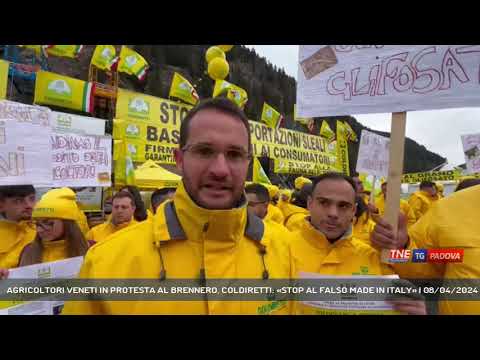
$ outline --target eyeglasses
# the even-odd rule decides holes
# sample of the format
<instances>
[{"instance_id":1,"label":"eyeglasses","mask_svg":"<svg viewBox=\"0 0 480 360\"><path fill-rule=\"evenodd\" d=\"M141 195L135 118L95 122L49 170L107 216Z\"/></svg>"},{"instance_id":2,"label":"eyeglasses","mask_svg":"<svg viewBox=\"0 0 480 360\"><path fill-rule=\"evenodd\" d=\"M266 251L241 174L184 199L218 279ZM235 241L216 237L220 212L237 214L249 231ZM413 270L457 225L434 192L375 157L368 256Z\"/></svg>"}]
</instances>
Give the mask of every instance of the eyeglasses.
<instances>
[{"instance_id":1,"label":"eyeglasses","mask_svg":"<svg viewBox=\"0 0 480 360\"><path fill-rule=\"evenodd\" d=\"M46 231L49 231L53 229L55 222L52 220L37 220L36 222L35 220L35 225L40 228L41 228Z\"/></svg>"},{"instance_id":2,"label":"eyeglasses","mask_svg":"<svg viewBox=\"0 0 480 360\"><path fill-rule=\"evenodd\" d=\"M267 202L262 202L260 201L256 202L252 201L248 201L247 205L249 206L264 205L269 203Z\"/></svg>"},{"instance_id":3,"label":"eyeglasses","mask_svg":"<svg viewBox=\"0 0 480 360\"><path fill-rule=\"evenodd\" d=\"M203 160L210 161L216 158L220 152L222 153L227 161L232 164L239 164L249 160L253 157L249 152L243 149L239 148L231 148L223 151L216 149L210 145L204 144L194 144L183 147L185 148L180 149L185 152L190 152L192 156L198 160Z\"/></svg>"}]
</instances>

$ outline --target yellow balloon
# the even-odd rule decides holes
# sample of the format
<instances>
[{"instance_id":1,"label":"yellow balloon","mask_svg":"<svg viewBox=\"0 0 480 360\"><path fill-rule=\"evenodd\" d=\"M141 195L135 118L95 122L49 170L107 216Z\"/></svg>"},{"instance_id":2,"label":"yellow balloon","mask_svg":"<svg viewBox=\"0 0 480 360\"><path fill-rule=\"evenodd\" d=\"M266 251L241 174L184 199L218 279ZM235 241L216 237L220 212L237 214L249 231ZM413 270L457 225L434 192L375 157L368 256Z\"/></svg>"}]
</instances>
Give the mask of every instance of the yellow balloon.
<instances>
[{"instance_id":1,"label":"yellow balloon","mask_svg":"<svg viewBox=\"0 0 480 360\"><path fill-rule=\"evenodd\" d=\"M233 47L235 45L217 45L220 49L224 51L225 53L230 51Z\"/></svg>"},{"instance_id":2,"label":"yellow balloon","mask_svg":"<svg viewBox=\"0 0 480 360\"><path fill-rule=\"evenodd\" d=\"M216 46L211 46L206 52L206 59L207 63L210 63L213 59L218 58L226 59L226 56L223 50L220 48Z\"/></svg>"},{"instance_id":3,"label":"yellow balloon","mask_svg":"<svg viewBox=\"0 0 480 360\"><path fill-rule=\"evenodd\" d=\"M208 73L210 77L214 80L224 80L227 76L229 73L229 65L227 61L225 59L221 58L214 58L208 65Z\"/></svg>"}]
</instances>

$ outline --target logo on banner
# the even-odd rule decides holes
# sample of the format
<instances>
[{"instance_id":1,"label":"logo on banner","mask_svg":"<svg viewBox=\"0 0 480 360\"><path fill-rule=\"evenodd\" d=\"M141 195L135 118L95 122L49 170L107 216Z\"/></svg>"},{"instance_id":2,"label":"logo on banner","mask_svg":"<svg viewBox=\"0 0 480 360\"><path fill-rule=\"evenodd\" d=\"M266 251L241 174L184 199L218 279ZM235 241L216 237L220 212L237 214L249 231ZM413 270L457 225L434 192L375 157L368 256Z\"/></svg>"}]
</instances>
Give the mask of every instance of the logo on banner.
<instances>
[{"instance_id":1,"label":"logo on banner","mask_svg":"<svg viewBox=\"0 0 480 360\"><path fill-rule=\"evenodd\" d=\"M65 80L61 79L57 79L50 82L48 85L46 93L51 97L54 98L66 99L70 99L72 95L72 91L71 89Z\"/></svg>"},{"instance_id":2,"label":"logo on banner","mask_svg":"<svg viewBox=\"0 0 480 360\"><path fill-rule=\"evenodd\" d=\"M144 119L148 119L149 116L150 106L149 102L145 101L144 99L140 97L136 97L136 98L131 99L128 106L129 114L130 116L139 118Z\"/></svg>"},{"instance_id":3,"label":"logo on banner","mask_svg":"<svg viewBox=\"0 0 480 360\"><path fill-rule=\"evenodd\" d=\"M129 137L138 138L140 134L140 130L138 126L134 124L130 124L126 127L125 132L127 137Z\"/></svg>"}]
</instances>

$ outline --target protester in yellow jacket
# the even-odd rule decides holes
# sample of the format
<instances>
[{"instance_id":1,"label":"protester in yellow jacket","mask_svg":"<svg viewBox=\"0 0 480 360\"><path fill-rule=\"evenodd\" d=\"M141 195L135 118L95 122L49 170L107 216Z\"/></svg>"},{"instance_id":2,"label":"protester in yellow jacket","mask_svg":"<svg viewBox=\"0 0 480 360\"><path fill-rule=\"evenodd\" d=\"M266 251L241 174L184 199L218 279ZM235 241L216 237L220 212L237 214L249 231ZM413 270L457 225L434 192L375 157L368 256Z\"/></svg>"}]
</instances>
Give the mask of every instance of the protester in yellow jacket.
<instances>
[{"instance_id":1,"label":"protester in yellow jacket","mask_svg":"<svg viewBox=\"0 0 480 360\"><path fill-rule=\"evenodd\" d=\"M36 225L36 236L34 240L23 248L20 257L19 263L12 267L22 266L55 261L78 256L84 256L88 249L88 244L83 235L76 221L78 216L78 209L75 201L75 197L65 193L61 195L50 196L47 192L35 206L33 210L32 217Z\"/></svg>"},{"instance_id":2,"label":"protester in yellow jacket","mask_svg":"<svg viewBox=\"0 0 480 360\"><path fill-rule=\"evenodd\" d=\"M355 216L353 220L353 237L369 245L370 245L370 236L375 226L375 223L370 216L369 210L367 205L364 201L362 197L357 194L356 197L356 211Z\"/></svg>"},{"instance_id":3,"label":"protester in yellow jacket","mask_svg":"<svg viewBox=\"0 0 480 360\"><path fill-rule=\"evenodd\" d=\"M18 185L14 186L0 186L0 268L8 269L18 266L22 250L28 244L33 241L36 235L36 230L31 218L34 205L35 205L35 190L33 186L29 185Z\"/></svg>"},{"instance_id":4,"label":"protester in yellow jacket","mask_svg":"<svg viewBox=\"0 0 480 360\"><path fill-rule=\"evenodd\" d=\"M293 231L297 230L302 223L305 217L309 215L309 212L307 208L307 201L312 189L312 184L308 183L303 186L301 190L294 193L292 203L287 206L289 207L283 210L288 214L285 217L284 225L288 230Z\"/></svg>"},{"instance_id":5,"label":"protester in yellow jacket","mask_svg":"<svg viewBox=\"0 0 480 360\"><path fill-rule=\"evenodd\" d=\"M277 186L273 185L265 185L267 189L269 194L270 200L268 207L267 216L266 214L265 220L270 220L275 222L279 224L283 224L284 220L284 216L282 212L277 206L277 205L279 198L279 189Z\"/></svg>"},{"instance_id":6,"label":"protester in yellow jacket","mask_svg":"<svg viewBox=\"0 0 480 360\"><path fill-rule=\"evenodd\" d=\"M378 224L372 235L372 243L381 248L396 249L403 248L407 245L407 249L459 249L464 251L463 261L452 263L442 262L436 263L429 262L415 263L408 263L395 265L395 270L402 276L406 278L449 280L456 279L465 280L458 285L465 287L473 285L468 283L468 279L480 279L480 262L478 261L480 252L480 223L477 218L480 211L480 186L475 186L452 194L440 201L435 203L425 216L418 220L416 224L407 230L404 221L399 221L398 236L394 236L390 225L383 220ZM480 301L462 301L452 300L439 301L439 314L448 315L480 314ZM454 284L450 284L447 288L454 292ZM444 296L455 297L452 293ZM478 294L473 294L472 297L477 298Z\"/></svg>"},{"instance_id":7,"label":"protester in yellow jacket","mask_svg":"<svg viewBox=\"0 0 480 360\"><path fill-rule=\"evenodd\" d=\"M289 244L293 260L293 273L295 278L313 278L317 275L352 276L352 280L359 275L390 275L394 272L389 266L382 263L378 251L352 236L352 220L356 211L356 201L355 184L350 177L337 173L327 173L315 179L313 183L313 192L308 201L308 207L311 215L303 223L300 229L293 233L295 240ZM393 303L395 311L413 314L425 314L426 310L424 301L395 300ZM295 310L297 314L323 314L330 312L327 310L318 308L310 303L298 301L295 304Z\"/></svg>"},{"instance_id":8,"label":"protester in yellow jacket","mask_svg":"<svg viewBox=\"0 0 480 360\"><path fill-rule=\"evenodd\" d=\"M86 240L96 243L103 241L115 233L137 223L138 222L134 219L135 207L135 201L132 195L128 192L123 191L115 194L112 200L112 211L110 219L106 222L92 228L86 236Z\"/></svg>"},{"instance_id":9,"label":"protester in yellow jacket","mask_svg":"<svg viewBox=\"0 0 480 360\"><path fill-rule=\"evenodd\" d=\"M177 166L182 171L183 179L172 201L163 203L152 220L148 219L113 235L107 240L97 244L90 249L80 272L81 278L126 279L156 279L158 285L164 279L192 279L197 284L205 284L211 279L257 279L259 286L265 279L290 279L290 258L286 240L291 236L289 232L281 231L248 212L244 192L244 185L252 152L248 120L241 109L228 99L216 98L206 100L190 111L182 122L180 132L180 148L174 152ZM201 301L95 301L85 302L73 301L66 303L63 314L276 314L289 313L288 302L273 300L267 295L260 301L229 301L209 300L209 295L204 295Z\"/></svg>"},{"instance_id":10,"label":"protester in yellow jacket","mask_svg":"<svg viewBox=\"0 0 480 360\"><path fill-rule=\"evenodd\" d=\"M409 204L414 213L417 222L425 214L436 200L437 200L435 183L431 182L425 181L420 184L420 190L416 192L411 195L409 200Z\"/></svg>"},{"instance_id":11,"label":"protester in yellow jacket","mask_svg":"<svg viewBox=\"0 0 480 360\"><path fill-rule=\"evenodd\" d=\"M437 192L437 196L438 200L439 200L445 197L444 194L444 185L441 183L440 182L436 182L435 184Z\"/></svg>"},{"instance_id":12,"label":"protester in yellow jacket","mask_svg":"<svg viewBox=\"0 0 480 360\"><path fill-rule=\"evenodd\" d=\"M373 213L377 214L383 217L385 212L385 205L387 190L387 184L385 181L381 186L382 193L375 198L375 205ZM412 226L416 221L415 213L406 200L400 199L400 211L406 216L407 220L407 225Z\"/></svg>"},{"instance_id":13,"label":"protester in yellow jacket","mask_svg":"<svg viewBox=\"0 0 480 360\"><path fill-rule=\"evenodd\" d=\"M71 198L75 199L75 204L77 207L77 215L76 220L83 234L86 235L90 229L89 227L87 218L84 212L78 207L78 203L76 201L76 193L71 189L67 187L53 189L44 194L47 198L52 197L61 197L66 196L67 198Z\"/></svg>"}]
</instances>

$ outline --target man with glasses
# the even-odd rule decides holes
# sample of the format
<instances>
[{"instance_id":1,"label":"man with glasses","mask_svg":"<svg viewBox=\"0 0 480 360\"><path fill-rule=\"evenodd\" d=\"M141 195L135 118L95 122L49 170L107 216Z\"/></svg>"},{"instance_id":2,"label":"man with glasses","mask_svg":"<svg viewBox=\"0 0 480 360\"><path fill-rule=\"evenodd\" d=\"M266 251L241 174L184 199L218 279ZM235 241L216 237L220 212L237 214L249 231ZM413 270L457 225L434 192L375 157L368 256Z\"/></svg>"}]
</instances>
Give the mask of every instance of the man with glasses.
<instances>
[{"instance_id":1,"label":"man with glasses","mask_svg":"<svg viewBox=\"0 0 480 360\"><path fill-rule=\"evenodd\" d=\"M173 201L162 203L153 218L130 227L90 249L86 257L80 276L84 278L133 278L166 280L177 279L188 279L197 286L203 287L212 279L256 279L259 286L265 286L268 279L290 279L290 258L286 242L291 233L264 222L247 209L244 186L252 154L249 122L242 110L230 100L223 98L216 98L202 102L190 111L181 124L179 148L174 152L177 168L183 173L183 181L178 185ZM279 314L290 312L288 303L268 294L261 294L262 298L254 301L220 301L204 294L193 301L109 301L85 302L73 301L65 306L64 314Z\"/></svg>"},{"instance_id":2,"label":"man with glasses","mask_svg":"<svg viewBox=\"0 0 480 360\"><path fill-rule=\"evenodd\" d=\"M31 222L32 213L35 202L35 188L31 185L14 185L10 186L0 186L0 267L5 269L17 267L23 248L28 244L34 240L36 233L35 227Z\"/></svg>"},{"instance_id":3,"label":"man with glasses","mask_svg":"<svg viewBox=\"0 0 480 360\"><path fill-rule=\"evenodd\" d=\"M269 193L267 188L260 184L251 184L247 186L246 185L245 190L248 203L248 208L257 216L263 220L267 214L270 200Z\"/></svg>"}]
</instances>

